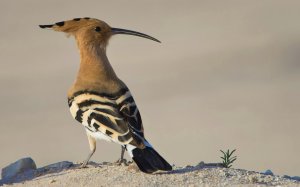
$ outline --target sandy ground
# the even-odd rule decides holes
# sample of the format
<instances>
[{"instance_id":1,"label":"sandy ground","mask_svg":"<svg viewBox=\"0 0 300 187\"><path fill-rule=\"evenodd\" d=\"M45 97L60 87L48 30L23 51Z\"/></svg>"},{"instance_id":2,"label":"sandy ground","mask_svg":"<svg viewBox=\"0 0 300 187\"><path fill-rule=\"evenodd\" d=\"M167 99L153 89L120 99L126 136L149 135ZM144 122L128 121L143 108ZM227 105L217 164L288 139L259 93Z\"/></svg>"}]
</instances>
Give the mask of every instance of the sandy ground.
<instances>
[{"instance_id":1,"label":"sandy ground","mask_svg":"<svg viewBox=\"0 0 300 187\"><path fill-rule=\"evenodd\" d=\"M15 178L16 183L7 185L15 187L20 186L24 187L45 186L78 186L82 187L87 186L91 187L110 186L191 186L238 186L242 185L247 186L273 186L277 185L284 186L300 186L300 181L286 179L279 176L263 175L256 172L237 169L230 169L213 166L206 164L200 164L196 166L178 167L174 166L174 170L167 173L145 174L137 170L136 166L133 164L129 164L129 166L123 165L120 166L112 163L93 163L87 167L89 168L78 169L78 165L71 166L70 168L61 168L58 170L55 169L42 172L36 172L33 178L29 179L21 175Z\"/></svg>"},{"instance_id":2,"label":"sandy ground","mask_svg":"<svg viewBox=\"0 0 300 187\"><path fill-rule=\"evenodd\" d=\"M162 44L131 36L116 36L112 38L107 49L108 57L119 77L126 82L135 98L143 119L146 137L169 162L178 165L195 164L201 160L212 162L219 162L220 150L236 149L238 158L234 167L258 171L271 170L278 174L300 175L300 143L299 139L300 125L300 52L300 21L300 0L229 0L225 1L215 0L153 0L149 1L91 0L87 1L59 0L28 0L24 1L10 0L0 0L0 104L0 169L21 157L32 157L39 166L63 160L77 161L85 159L89 151L88 142L83 128L71 117L67 103L66 94L78 71L79 57L74 38L66 38L64 34L39 29L38 24L48 24L78 17L92 17L104 20L113 27L136 30L153 36L161 40ZM96 154L91 159L98 162L117 160L120 153L120 146L98 141Z\"/></svg>"}]
</instances>

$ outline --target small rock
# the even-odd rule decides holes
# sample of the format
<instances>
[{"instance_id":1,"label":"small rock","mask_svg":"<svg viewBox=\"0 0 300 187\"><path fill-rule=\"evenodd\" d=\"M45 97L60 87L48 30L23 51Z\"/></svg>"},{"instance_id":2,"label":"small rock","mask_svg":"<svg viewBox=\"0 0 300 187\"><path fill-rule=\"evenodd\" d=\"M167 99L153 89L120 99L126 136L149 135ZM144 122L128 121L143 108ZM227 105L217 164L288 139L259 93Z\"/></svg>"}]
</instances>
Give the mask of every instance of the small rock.
<instances>
[{"instance_id":1,"label":"small rock","mask_svg":"<svg viewBox=\"0 0 300 187\"><path fill-rule=\"evenodd\" d=\"M300 181L300 176L295 176L291 177L291 179L295 180Z\"/></svg>"},{"instance_id":2,"label":"small rock","mask_svg":"<svg viewBox=\"0 0 300 187\"><path fill-rule=\"evenodd\" d=\"M205 162L201 161L199 164L198 163L196 167L204 167L205 166Z\"/></svg>"},{"instance_id":3,"label":"small rock","mask_svg":"<svg viewBox=\"0 0 300 187\"><path fill-rule=\"evenodd\" d=\"M261 174L269 175L273 175L272 176L274 175L272 171L268 169L269 170L267 170Z\"/></svg>"},{"instance_id":4,"label":"small rock","mask_svg":"<svg viewBox=\"0 0 300 187\"><path fill-rule=\"evenodd\" d=\"M32 158L28 157L27 158L23 158L9 165L2 169L2 173L1 175L2 179L7 179L12 178L21 173L26 172L24 171L34 170L36 169L36 165Z\"/></svg>"},{"instance_id":5,"label":"small rock","mask_svg":"<svg viewBox=\"0 0 300 187\"><path fill-rule=\"evenodd\" d=\"M57 181L53 179L49 181L50 184L55 182Z\"/></svg>"}]
</instances>

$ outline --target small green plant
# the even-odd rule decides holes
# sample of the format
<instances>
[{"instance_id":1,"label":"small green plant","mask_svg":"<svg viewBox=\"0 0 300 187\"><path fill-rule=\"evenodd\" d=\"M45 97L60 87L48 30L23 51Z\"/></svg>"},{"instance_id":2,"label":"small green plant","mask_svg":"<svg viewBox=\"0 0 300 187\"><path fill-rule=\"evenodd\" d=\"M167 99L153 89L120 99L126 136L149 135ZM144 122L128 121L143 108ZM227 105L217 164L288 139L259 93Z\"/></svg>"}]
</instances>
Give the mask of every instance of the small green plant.
<instances>
[{"instance_id":1,"label":"small green plant","mask_svg":"<svg viewBox=\"0 0 300 187\"><path fill-rule=\"evenodd\" d=\"M237 156L233 156L233 153L237 150L235 149L230 152L229 150L229 148L226 152L222 150L220 150L223 154L223 156L219 157L222 159L222 163L224 167L229 168L231 167L233 162L237 159Z\"/></svg>"}]
</instances>

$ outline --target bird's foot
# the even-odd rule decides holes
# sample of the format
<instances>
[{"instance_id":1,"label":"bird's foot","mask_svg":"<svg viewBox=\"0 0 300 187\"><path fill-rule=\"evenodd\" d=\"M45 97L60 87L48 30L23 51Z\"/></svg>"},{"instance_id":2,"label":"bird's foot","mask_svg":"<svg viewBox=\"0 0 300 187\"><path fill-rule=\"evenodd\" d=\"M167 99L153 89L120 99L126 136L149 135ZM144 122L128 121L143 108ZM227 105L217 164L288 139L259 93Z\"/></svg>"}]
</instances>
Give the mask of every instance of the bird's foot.
<instances>
[{"instance_id":1,"label":"bird's foot","mask_svg":"<svg viewBox=\"0 0 300 187\"><path fill-rule=\"evenodd\" d=\"M126 159L120 159L116 161L115 164L118 165L123 165L128 166L128 163Z\"/></svg>"},{"instance_id":2,"label":"bird's foot","mask_svg":"<svg viewBox=\"0 0 300 187\"><path fill-rule=\"evenodd\" d=\"M87 168L87 166L88 162L84 161L79 167L80 169Z\"/></svg>"}]
</instances>

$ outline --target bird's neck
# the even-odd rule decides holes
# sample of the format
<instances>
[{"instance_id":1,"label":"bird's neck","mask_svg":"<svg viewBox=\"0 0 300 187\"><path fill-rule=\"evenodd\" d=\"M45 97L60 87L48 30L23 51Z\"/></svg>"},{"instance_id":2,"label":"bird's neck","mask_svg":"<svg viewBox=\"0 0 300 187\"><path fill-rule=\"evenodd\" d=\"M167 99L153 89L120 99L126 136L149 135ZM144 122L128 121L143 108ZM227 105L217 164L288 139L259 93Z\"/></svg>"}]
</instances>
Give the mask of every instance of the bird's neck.
<instances>
[{"instance_id":1,"label":"bird's neck","mask_svg":"<svg viewBox=\"0 0 300 187\"><path fill-rule=\"evenodd\" d=\"M101 82L113 80L117 78L117 77L107 57L105 49L99 46L81 46L79 47L80 53L80 68L77 77L78 81L89 82Z\"/></svg>"},{"instance_id":2,"label":"bird's neck","mask_svg":"<svg viewBox=\"0 0 300 187\"><path fill-rule=\"evenodd\" d=\"M93 45L83 45L79 43L78 45L80 52L80 68L76 79L74 84L69 91L68 95L72 95L74 93L78 91L86 90L102 92L116 92L119 88L118 84L119 80L114 71L106 55L106 51L104 47Z\"/></svg>"}]
</instances>

